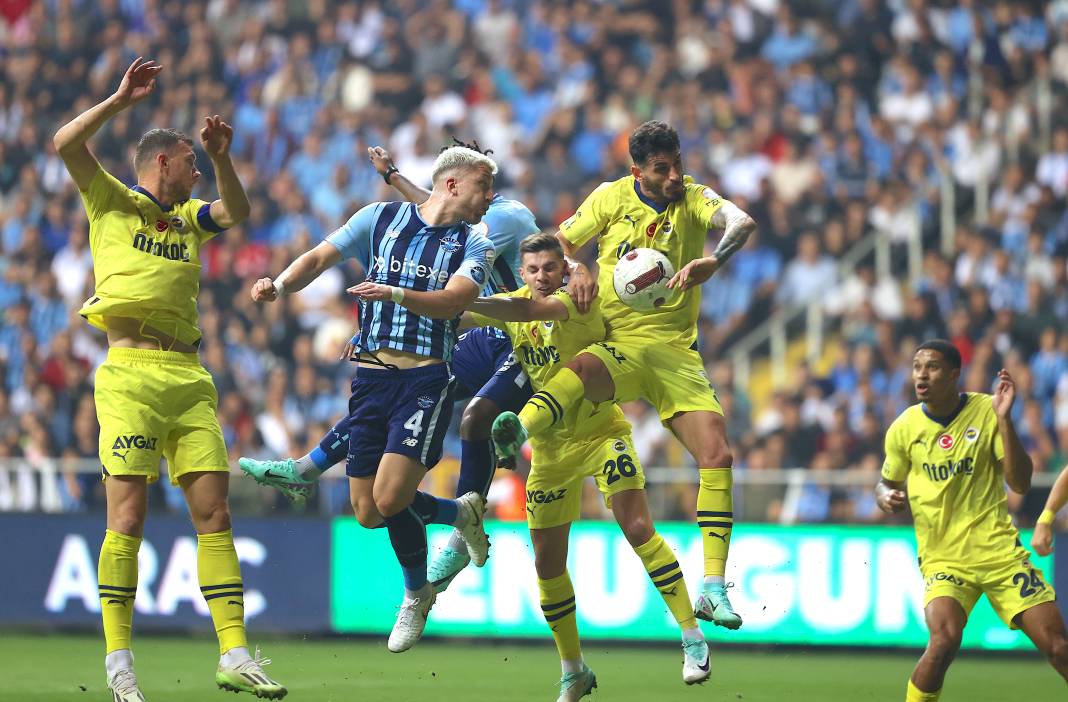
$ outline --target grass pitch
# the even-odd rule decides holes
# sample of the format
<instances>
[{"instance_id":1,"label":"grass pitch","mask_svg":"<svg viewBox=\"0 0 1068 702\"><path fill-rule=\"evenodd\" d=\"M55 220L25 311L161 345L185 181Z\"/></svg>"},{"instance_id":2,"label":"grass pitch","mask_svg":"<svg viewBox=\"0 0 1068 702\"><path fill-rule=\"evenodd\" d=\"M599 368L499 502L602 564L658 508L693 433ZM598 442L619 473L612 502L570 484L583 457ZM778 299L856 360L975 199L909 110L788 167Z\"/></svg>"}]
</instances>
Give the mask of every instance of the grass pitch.
<instances>
[{"instance_id":1,"label":"grass pitch","mask_svg":"<svg viewBox=\"0 0 1068 702\"><path fill-rule=\"evenodd\" d=\"M289 687L288 702L349 702L353 700L387 700L391 702L442 702L477 700L516 702L555 700L559 667L551 640L525 645L475 644L426 640L405 654L390 654L382 641L337 639L317 640L277 639L262 641L263 653L275 661L267 671ZM591 643L583 653L600 681L592 702L683 700L713 700L721 702L801 702L901 700L915 654L832 653L796 650L769 651L733 649L721 645L713 651L713 677L705 686L686 687L681 681L681 652L668 647L622 648ZM104 682L102 640L91 636L5 634L0 640L0 656L5 674L0 685L0 700L67 702L110 702ZM138 677L148 702L255 701L252 695L225 693L215 688L213 674L217 658L214 640L203 638L160 638L145 636L134 638ZM941 702L1001 702L1023 693L1030 700L1068 699L1064 683L1040 657L994 657L963 653L950 672Z\"/></svg>"}]
</instances>

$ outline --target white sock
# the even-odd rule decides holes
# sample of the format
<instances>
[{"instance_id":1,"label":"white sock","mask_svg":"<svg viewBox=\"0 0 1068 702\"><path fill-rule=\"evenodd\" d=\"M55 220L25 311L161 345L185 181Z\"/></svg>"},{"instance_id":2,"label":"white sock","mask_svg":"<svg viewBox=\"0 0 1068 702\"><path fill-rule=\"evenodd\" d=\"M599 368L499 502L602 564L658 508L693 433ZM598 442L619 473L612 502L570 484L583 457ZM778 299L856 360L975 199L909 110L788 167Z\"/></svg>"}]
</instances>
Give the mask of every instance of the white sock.
<instances>
[{"instance_id":1,"label":"white sock","mask_svg":"<svg viewBox=\"0 0 1068 702\"><path fill-rule=\"evenodd\" d=\"M119 649L107 654L105 660L106 673L109 680L120 670L133 668L133 655L131 649Z\"/></svg>"},{"instance_id":2,"label":"white sock","mask_svg":"<svg viewBox=\"0 0 1068 702\"><path fill-rule=\"evenodd\" d=\"M561 660L561 668L563 673L566 674L570 673L575 674L582 672L583 666L583 659L582 658L575 660Z\"/></svg>"},{"instance_id":3,"label":"white sock","mask_svg":"<svg viewBox=\"0 0 1068 702\"><path fill-rule=\"evenodd\" d=\"M703 585L707 588L713 586L725 587L725 578L722 576L704 576Z\"/></svg>"},{"instance_id":4,"label":"white sock","mask_svg":"<svg viewBox=\"0 0 1068 702\"><path fill-rule=\"evenodd\" d=\"M686 628L682 629L682 639L684 642L696 640L704 640L703 634L700 628L696 627L691 628Z\"/></svg>"},{"instance_id":5,"label":"white sock","mask_svg":"<svg viewBox=\"0 0 1068 702\"><path fill-rule=\"evenodd\" d=\"M295 460L296 470L298 475L306 480L316 480L321 476L322 472L312 459L310 453Z\"/></svg>"},{"instance_id":6,"label":"white sock","mask_svg":"<svg viewBox=\"0 0 1068 702\"><path fill-rule=\"evenodd\" d=\"M455 528L450 537L447 547L457 552L466 553L467 549L466 543L463 538L460 531Z\"/></svg>"},{"instance_id":7,"label":"white sock","mask_svg":"<svg viewBox=\"0 0 1068 702\"><path fill-rule=\"evenodd\" d=\"M241 646L229 649L220 656L220 665L226 667L233 667L251 659L251 656L247 647Z\"/></svg>"}]
</instances>

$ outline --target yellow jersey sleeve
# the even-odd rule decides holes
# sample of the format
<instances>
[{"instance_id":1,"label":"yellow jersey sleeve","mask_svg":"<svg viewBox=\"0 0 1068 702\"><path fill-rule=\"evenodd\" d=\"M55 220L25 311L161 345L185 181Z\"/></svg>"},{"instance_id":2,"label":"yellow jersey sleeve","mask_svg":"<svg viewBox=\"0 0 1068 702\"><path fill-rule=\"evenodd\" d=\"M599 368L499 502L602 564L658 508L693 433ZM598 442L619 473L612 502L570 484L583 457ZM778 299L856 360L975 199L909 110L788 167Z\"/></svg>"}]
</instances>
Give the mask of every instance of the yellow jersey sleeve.
<instances>
[{"instance_id":1,"label":"yellow jersey sleeve","mask_svg":"<svg viewBox=\"0 0 1068 702\"><path fill-rule=\"evenodd\" d=\"M725 200L711 188L704 185L692 182L687 182L685 196L687 209L696 224L706 230L713 228L713 218L715 214L723 205Z\"/></svg>"},{"instance_id":2,"label":"yellow jersey sleeve","mask_svg":"<svg viewBox=\"0 0 1068 702\"><path fill-rule=\"evenodd\" d=\"M210 211L211 202L192 198L175 207L174 215L171 219L171 224L180 231L184 228L194 234L202 244L225 230L212 219Z\"/></svg>"},{"instance_id":3,"label":"yellow jersey sleeve","mask_svg":"<svg viewBox=\"0 0 1068 702\"><path fill-rule=\"evenodd\" d=\"M881 472L882 477L887 480L895 482L904 482L912 466L906 451L906 443L903 435L904 415L897 418L891 425L886 434L884 447L885 457Z\"/></svg>"},{"instance_id":4,"label":"yellow jersey sleeve","mask_svg":"<svg viewBox=\"0 0 1068 702\"><path fill-rule=\"evenodd\" d=\"M79 193L81 197L90 223L94 222L107 213L113 210L119 203L119 197L126 193L127 187L101 166L91 180L88 189Z\"/></svg>"},{"instance_id":5,"label":"yellow jersey sleeve","mask_svg":"<svg viewBox=\"0 0 1068 702\"><path fill-rule=\"evenodd\" d=\"M610 214L608 201L611 195L610 183L602 183L588 196L576 212L561 224L560 231L567 240L577 249L602 232L608 224Z\"/></svg>"}]
</instances>

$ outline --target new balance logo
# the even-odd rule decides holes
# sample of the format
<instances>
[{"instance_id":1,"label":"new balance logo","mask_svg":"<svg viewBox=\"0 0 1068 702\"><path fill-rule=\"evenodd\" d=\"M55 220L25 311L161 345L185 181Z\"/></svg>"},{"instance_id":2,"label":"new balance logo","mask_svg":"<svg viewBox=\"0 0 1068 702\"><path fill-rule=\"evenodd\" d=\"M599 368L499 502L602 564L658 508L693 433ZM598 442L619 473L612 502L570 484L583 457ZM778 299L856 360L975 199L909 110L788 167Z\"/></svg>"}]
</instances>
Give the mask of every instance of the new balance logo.
<instances>
[{"instance_id":1,"label":"new balance logo","mask_svg":"<svg viewBox=\"0 0 1068 702\"><path fill-rule=\"evenodd\" d=\"M158 438L156 437L147 437L139 434L137 435L120 435L116 437L112 447L113 452L122 449L130 449L155 450Z\"/></svg>"},{"instance_id":2,"label":"new balance logo","mask_svg":"<svg viewBox=\"0 0 1068 702\"><path fill-rule=\"evenodd\" d=\"M413 447L417 446L419 442L417 438L413 437L408 437L401 442L404 446Z\"/></svg>"}]
</instances>

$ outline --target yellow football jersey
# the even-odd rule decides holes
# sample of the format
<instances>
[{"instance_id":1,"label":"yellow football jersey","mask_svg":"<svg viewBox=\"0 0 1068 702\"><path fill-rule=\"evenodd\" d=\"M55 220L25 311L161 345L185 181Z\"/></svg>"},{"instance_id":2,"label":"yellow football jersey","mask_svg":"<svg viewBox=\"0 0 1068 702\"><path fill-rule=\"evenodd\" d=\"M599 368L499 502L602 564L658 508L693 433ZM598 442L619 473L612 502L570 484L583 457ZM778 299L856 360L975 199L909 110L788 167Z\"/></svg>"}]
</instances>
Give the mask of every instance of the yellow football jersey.
<instances>
[{"instance_id":1,"label":"yellow football jersey","mask_svg":"<svg viewBox=\"0 0 1068 702\"><path fill-rule=\"evenodd\" d=\"M165 209L145 190L127 187L101 168L81 195L89 221L90 247L94 265L95 292L78 312L95 326L106 330L104 316L134 318L189 345L195 344L201 336L196 299L199 292L201 246L221 230L210 217L209 202L190 199Z\"/></svg>"},{"instance_id":2,"label":"yellow football jersey","mask_svg":"<svg viewBox=\"0 0 1068 702\"><path fill-rule=\"evenodd\" d=\"M611 337L642 335L660 342L675 343L687 347L694 343L700 303L700 286L672 297L667 303L652 311L644 312L635 311L621 302L613 289L613 272L616 262L633 248L653 248L665 254L676 272L693 260L703 256L707 233L712 226L713 215L722 207L724 200L712 190L685 177L685 195L679 200L660 207L640 193L638 183L632 175L610 183L604 183L591 193L575 213L561 225L561 232L577 249L595 236L600 236L598 259L601 308Z\"/></svg>"},{"instance_id":3,"label":"yellow football jersey","mask_svg":"<svg viewBox=\"0 0 1068 702\"><path fill-rule=\"evenodd\" d=\"M956 411L948 418L934 418L928 415L922 403L909 407L889 427L885 441L886 456L881 475L891 481L906 481L909 500L913 515L921 563L938 562L980 564L1004 560L1012 556L1019 543L1019 535L1009 516L1001 462L1005 454L990 394L965 393Z\"/></svg>"},{"instance_id":4,"label":"yellow football jersey","mask_svg":"<svg viewBox=\"0 0 1068 702\"><path fill-rule=\"evenodd\" d=\"M591 344L605 339L606 333L603 317L595 305L586 315L580 314L565 289L561 288L552 295L568 308L569 319L564 321L505 322L471 312L478 326L494 326L505 331L512 342L514 354L528 376L535 391L539 390L578 353ZM558 443L565 434L568 440L630 431L630 426L619 407L613 403L608 402L597 405L584 400L567 410L562 421L557 421L543 439L534 441L535 447L540 443ZM493 297L520 297L529 299L531 295L530 287L524 286L517 291L498 294Z\"/></svg>"}]
</instances>

